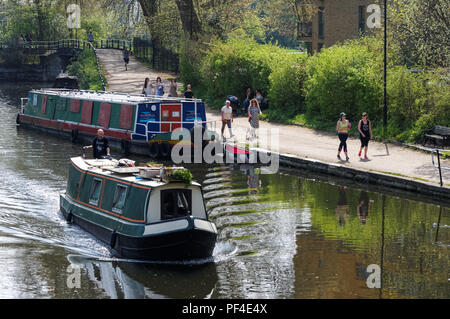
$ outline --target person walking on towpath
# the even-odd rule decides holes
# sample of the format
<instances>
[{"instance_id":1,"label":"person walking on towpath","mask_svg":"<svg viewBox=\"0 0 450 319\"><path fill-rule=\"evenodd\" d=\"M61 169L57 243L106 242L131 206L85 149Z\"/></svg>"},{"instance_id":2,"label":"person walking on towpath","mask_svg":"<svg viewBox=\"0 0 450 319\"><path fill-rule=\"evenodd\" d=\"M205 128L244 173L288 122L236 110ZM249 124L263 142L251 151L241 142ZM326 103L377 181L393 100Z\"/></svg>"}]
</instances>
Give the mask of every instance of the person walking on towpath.
<instances>
[{"instance_id":1,"label":"person walking on towpath","mask_svg":"<svg viewBox=\"0 0 450 319\"><path fill-rule=\"evenodd\" d=\"M129 63L129 54L130 52L126 49L124 49L123 52L123 59L125 64L125 68L127 71L127 66Z\"/></svg>"},{"instance_id":2,"label":"person walking on towpath","mask_svg":"<svg viewBox=\"0 0 450 319\"><path fill-rule=\"evenodd\" d=\"M102 156L110 156L110 151L108 138L104 137L104 132L101 128L97 131L97 135L94 139L91 145L83 147L83 149L86 149L93 148L93 157L96 159L100 159L104 157Z\"/></svg>"},{"instance_id":3,"label":"person walking on towpath","mask_svg":"<svg viewBox=\"0 0 450 319\"><path fill-rule=\"evenodd\" d=\"M227 99L225 106L222 107L221 113L222 121L222 126L221 131L222 139L224 136L224 132L225 126L228 126L229 131L230 135L230 138L233 137L232 131L231 124L233 121L233 115L232 111L231 102L228 100Z\"/></svg>"},{"instance_id":4,"label":"person walking on towpath","mask_svg":"<svg viewBox=\"0 0 450 319\"><path fill-rule=\"evenodd\" d=\"M365 152L364 159L368 159L367 155L368 149L369 140L374 138L373 137L371 126L371 123L366 112L365 111L362 115L362 119L359 121L358 128L360 135L361 145L360 150L357 156L361 157L363 147Z\"/></svg>"},{"instance_id":5,"label":"person walking on towpath","mask_svg":"<svg viewBox=\"0 0 450 319\"><path fill-rule=\"evenodd\" d=\"M248 118L250 125L250 138L257 138L256 130L259 128L259 117L262 113L258 102L256 98L250 101L250 105L248 109Z\"/></svg>"},{"instance_id":6,"label":"person walking on towpath","mask_svg":"<svg viewBox=\"0 0 450 319\"><path fill-rule=\"evenodd\" d=\"M340 154L343 148L346 157L347 162L349 159L348 155L347 144L348 134L351 127L351 125L350 121L346 119L346 114L344 113L340 113L340 117L337 123L336 129L338 133L338 135L340 142L338 150L337 159L341 160Z\"/></svg>"}]
</instances>

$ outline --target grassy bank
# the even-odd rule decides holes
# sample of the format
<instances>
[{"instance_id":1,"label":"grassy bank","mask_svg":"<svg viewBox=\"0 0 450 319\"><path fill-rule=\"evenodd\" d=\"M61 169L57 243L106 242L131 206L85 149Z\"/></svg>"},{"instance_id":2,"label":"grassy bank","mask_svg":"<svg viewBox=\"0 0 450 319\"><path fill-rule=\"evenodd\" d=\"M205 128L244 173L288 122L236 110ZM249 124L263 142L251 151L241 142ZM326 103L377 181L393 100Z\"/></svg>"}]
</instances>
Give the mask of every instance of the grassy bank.
<instances>
[{"instance_id":1,"label":"grassy bank","mask_svg":"<svg viewBox=\"0 0 450 319\"><path fill-rule=\"evenodd\" d=\"M69 74L77 77L80 89L101 91L103 90L103 86L98 73L95 53L91 50L83 50L77 57L73 58L71 63L67 69ZM105 72L102 67L101 69L102 75L106 82Z\"/></svg>"}]
</instances>

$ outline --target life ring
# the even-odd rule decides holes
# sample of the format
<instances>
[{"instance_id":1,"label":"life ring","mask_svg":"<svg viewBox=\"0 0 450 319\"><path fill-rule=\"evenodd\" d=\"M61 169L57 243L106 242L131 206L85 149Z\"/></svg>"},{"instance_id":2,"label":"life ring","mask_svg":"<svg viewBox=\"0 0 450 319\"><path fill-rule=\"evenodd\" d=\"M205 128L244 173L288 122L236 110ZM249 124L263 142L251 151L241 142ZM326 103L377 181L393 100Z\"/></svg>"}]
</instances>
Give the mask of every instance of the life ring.
<instances>
[{"instance_id":1,"label":"life ring","mask_svg":"<svg viewBox=\"0 0 450 319\"><path fill-rule=\"evenodd\" d=\"M162 157L169 157L171 153L171 146L169 142L167 141L163 141L160 146L160 152Z\"/></svg>"},{"instance_id":2,"label":"life ring","mask_svg":"<svg viewBox=\"0 0 450 319\"><path fill-rule=\"evenodd\" d=\"M114 230L111 235L110 241L110 245L112 249L113 248L114 249L116 245L117 239L117 234L115 230Z\"/></svg>"},{"instance_id":3,"label":"life ring","mask_svg":"<svg viewBox=\"0 0 450 319\"><path fill-rule=\"evenodd\" d=\"M74 143L75 143L78 137L78 130L77 128L73 128L71 132L71 142Z\"/></svg>"},{"instance_id":4,"label":"life ring","mask_svg":"<svg viewBox=\"0 0 450 319\"><path fill-rule=\"evenodd\" d=\"M17 114L16 120L16 124L20 125L20 114Z\"/></svg>"},{"instance_id":5,"label":"life ring","mask_svg":"<svg viewBox=\"0 0 450 319\"><path fill-rule=\"evenodd\" d=\"M129 141L127 140L123 140L122 138L121 143L121 151L126 157L129 153Z\"/></svg>"},{"instance_id":6,"label":"life ring","mask_svg":"<svg viewBox=\"0 0 450 319\"><path fill-rule=\"evenodd\" d=\"M149 156L152 158L157 158L159 155L159 144L156 142L154 142L149 145Z\"/></svg>"}]
</instances>

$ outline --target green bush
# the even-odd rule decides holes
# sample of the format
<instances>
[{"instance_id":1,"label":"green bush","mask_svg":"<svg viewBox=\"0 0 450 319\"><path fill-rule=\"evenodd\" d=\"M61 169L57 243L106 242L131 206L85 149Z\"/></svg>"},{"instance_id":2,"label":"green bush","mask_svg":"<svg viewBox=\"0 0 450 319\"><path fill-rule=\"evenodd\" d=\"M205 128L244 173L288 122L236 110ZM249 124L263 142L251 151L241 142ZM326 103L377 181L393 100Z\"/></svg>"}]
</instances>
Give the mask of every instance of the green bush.
<instances>
[{"instance_id":1,"label":"green bush","mask_svg":"<svg viewBox=\"0 0 450 319\"><path fill-rule=\"evenodd\" d=\"M104 89L100 80L97 68L95 53L90 50L83 50L77 57L73 59L71 64L67 67L69 74L77 77L80 89L93 90L97 91Z\"/></svg>"},{"instance_id":2,"label":"green bush","mask_svg":"<svg viewBox=\"0 0 450 319\"><path fill-rule=\"evenodd\" d=\"M304 105L303 86L306 79L306 68L305 68L307 57L305 54L291 53L285 53L284 57L277 67L273 69L273 70L269 77L270 88L268 96L270 101L271 108L270 109L275 116L289 115L290 119L294 118L296 114L303 113L304 111Z\"/></svg>"},{"instance_id":3,"label":"green bush","mask_svg":"<svg viewBox=\"0 0 450 319\"><path fill-rule=\"evenodd\" d=\"M205 96L208 101L223 101L227 95L234 95L243 100L247 86L254 90L258 89L262 90L263 94L267 95L270 90L270 82L269 77L276 66L285 58L286 50L272 44L266 44L262 45L251 39L245 36L238 35L230 38L227 42L222 42L217 40L212 43L209 51L202 61L201 73L203 86L205 89Z\"/></svg>"},{"instance_id":4,"label":"green bush","mask_svg":"<svg viewBox=\"0 0 450 319\"><path fill-rule=\"evenodd\" d=\"M186 40L181 42L180 51L179 67L180 69L180 81L184 83L185 89L187 84L191 84L194 93L196 97L201 96L200 90L202 92L201 84L202 86L202 78L199 71L201 67L201 62L203 58L204 54L201 45L197 42Z\"/></svg>"},{"instance_id":5,"label":"green bush","mask_svg":"<svg viewBox=\"0 0 450 319\"><path fill-rule=\"evenodd\" d=\"M406 67L397 67L389 71L388 76L388 135L396 138L401 141L416 142L421 140L425 131L429 130L435 125L450 126L450 95L445 77L441 74L434 72L423 71L418 73L414 73L407 70Z\"/></svg>"},{"instance_id":6,"label":"green bush","mask_svg":"<svg viewBox=\"0 0 450 319\"><path fill-rule=\"evenodd\" d=\"M340 113L345 112L355 128L357 122L360 118L362 112L368 112L372 119L381 118L382 112L382 71L380 74L379 52L370 46L370 41L350 41L343 45L338 45L325 49L311 57L307 64L307 73L308 77L305 84L306 114L309 121L320 121L329 126L334 127Z\"/></svg>"}]
</instances>

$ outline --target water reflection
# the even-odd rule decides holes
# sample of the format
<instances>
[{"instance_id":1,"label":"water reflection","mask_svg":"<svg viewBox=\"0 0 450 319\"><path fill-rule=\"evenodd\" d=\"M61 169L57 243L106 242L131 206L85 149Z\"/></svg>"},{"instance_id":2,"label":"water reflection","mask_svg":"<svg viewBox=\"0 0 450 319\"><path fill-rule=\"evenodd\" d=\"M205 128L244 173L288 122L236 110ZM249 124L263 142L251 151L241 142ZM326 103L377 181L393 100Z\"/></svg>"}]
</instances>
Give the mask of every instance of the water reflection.
<instances>
[{"instance_id":1,"label":"water reflection","mask_svg":"<svg viewBox=\"0 0 450 319\"><path fill-rule=\"evenodd\" d=\"M350 218L349 210L349 206L347 200L347 192L346 194L347 188L345 187L339 186L338 189L339 196L338 197L338 201L336 209L336 215L338 222L340 226L344 226L346 221Z\"/></svg>"},{"instance_id":2,"label":"water reflection","mask_svg":"<svg viewBox=\"0 0 450 319\"><path fill-rule=\"evenodd\" d=\"M362 225L366 224L370 209L370 201L368 193L365 191L361 191L359 202L357 209L357 214L360 219Z\"/></svg>"},{"instance_id":3,"label":"water reflection","mask_svg":"<svg viewBox=\"0 0 450 319\"><path fill-rule=\"evenodd\" d=\"M217 284L217 278L216 266L213 262L202 265L189 265L161 264L141 263L134 261L104 261L85 258L82 256L72 255L67 257L70 263L79 267L84 271L87 276L84 280L88 280L96 285L99 289L103 291L106 297L114 299L165 299L169 298L182 299L186 299L198 298L207 299L211 297Z\"/></svg>"}]
</instances>

